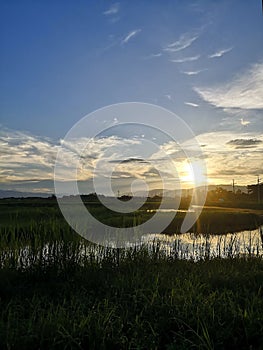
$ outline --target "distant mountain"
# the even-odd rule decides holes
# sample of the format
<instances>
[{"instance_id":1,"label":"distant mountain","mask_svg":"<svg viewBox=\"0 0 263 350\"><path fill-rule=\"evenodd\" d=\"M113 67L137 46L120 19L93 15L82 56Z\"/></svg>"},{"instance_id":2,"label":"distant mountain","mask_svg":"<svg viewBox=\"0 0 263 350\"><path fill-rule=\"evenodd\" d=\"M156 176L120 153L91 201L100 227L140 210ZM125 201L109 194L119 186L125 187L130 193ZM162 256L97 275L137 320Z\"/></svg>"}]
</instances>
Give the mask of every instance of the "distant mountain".
<instances>
[{"instance_id":1,"label":"distant mountain","mask_svg":"<svg viewBox=\"0 0 263 350\"><path fill-rule=\"evenodd\" d=\"M35 192L26 192L11 190L0 190L0 198L9 198L14 197L12 198L33 197L40 197L45 198L50 197L53 193ZM180 196L180 190L172 190L164 189L166 190L158 189L153 189L149 191L148 197L160 196L164 195L162 196L169 198L174 198ZM220 187L228 191L232 191L232 185L209 185L208 190L210 191ZM181 191L181 196L183 197L191 195L193 188L186 189L182 188ZM247 186L235 186L235 191L240 190L243 192L247 193ZM140 197L144 196L144 192L142 191L135 192L135 197ZM201 186L196 188L200 191L204 190L204 186Z\"/></svg>"},{"instance_id":2,"label":"distant mountain","mask_svg":"<svg viewBox=\"0 0 263 350\"><path fill-rule=\"evenodd\" d=\"M180 191L178 190L172 190L152 189L154 190L150 190L148 194L149 197L160 196L169 197L173 198L177 195L178 196L180 195ZM135 197L140 197L145 196L145 192L141 191L136 191L135 193Z\"/></svg>"},{"instance_id":3,"label":"distant mountain","mask_svg":"<svg viewBox=\"0 0 263 350\"><path fill-rule=\"evenodd\" d=\"M148 195L149 197L160 196L169 197L173 198L176 196L180 196L180 190L171 190L163 189L165 190L159 189L152 189L154 190L150 190ZM225 185L221 184L223 185L208 185L208 191L214 190L217 188L223 188L223 189L228 191L232 191L233 189L231 185ZM189 189L182 188L181 191L181 196L184 197L192 194L193 188L189 188ZM235 191L240 190L243 192L247 193L247 187L245 186L239 186L235 185ZM141 191L137 191L134 195L139 197L144 195L144 192ZM200 186L196 188L196 189L200 191L204 190L204 186Z\"/></svg>"},{"instance_id":4,"label":"distant mountain","mask_svg":"<svg viewBox=\"0 0 263 350\"><path fill-rule=\"evenodd\" d=\"M0 198L9 198L13 197L14 198L31 197L41 197L46 198L51 196L52 195L48 193L44 193L28 192L22 192L11 190L0 190Z\"/></svg>"}]
</instances>

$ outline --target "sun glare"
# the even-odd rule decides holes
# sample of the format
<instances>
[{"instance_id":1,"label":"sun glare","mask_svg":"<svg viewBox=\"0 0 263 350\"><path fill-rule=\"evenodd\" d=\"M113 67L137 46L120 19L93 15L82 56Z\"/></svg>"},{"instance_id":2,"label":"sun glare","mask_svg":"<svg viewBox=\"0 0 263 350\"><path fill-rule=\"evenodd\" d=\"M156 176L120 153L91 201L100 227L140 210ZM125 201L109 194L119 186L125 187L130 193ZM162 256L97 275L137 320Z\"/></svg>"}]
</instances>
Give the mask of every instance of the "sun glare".
<instances>
[{"instance_id":1,"label":"sun glare","mask_svg":"<svg viewBox=\"0 0 263 350\"><path fill-rule=\"evenodd\" d=\"M183 165L182 170L182 174L181 178L183 182L187 185L196 187L197 186L201 186L205 185L208 181L208 179L206 175L206 170L203 164L199 161L195 161L190 163L186 161Z\"/></svg>"}]
</instances>

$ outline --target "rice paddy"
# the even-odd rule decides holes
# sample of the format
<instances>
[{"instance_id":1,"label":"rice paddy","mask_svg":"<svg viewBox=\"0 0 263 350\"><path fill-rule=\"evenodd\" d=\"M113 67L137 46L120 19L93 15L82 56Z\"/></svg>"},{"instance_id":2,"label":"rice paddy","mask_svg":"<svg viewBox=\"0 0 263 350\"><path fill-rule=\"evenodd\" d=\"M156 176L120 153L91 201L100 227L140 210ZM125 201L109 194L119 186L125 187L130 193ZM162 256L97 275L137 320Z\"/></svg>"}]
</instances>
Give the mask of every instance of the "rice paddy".
<instances>
[{"instance_id":1,"label":"rice paddy","mask_svg":"<svg viewBox=\"0 0 263 350\"><path fill-rule=\"evenodd\" d=\"M262 243L259 229L245 231L223 235L197 234L181 235L177 234L143 236L140 242L125 249L117 249L99 246L86 241L74 232L62 218L55 203L29 205L1 204L0 243L0 349L228 349L262 349L263 339L263 274Z\"/></svg>"}]
</instances>

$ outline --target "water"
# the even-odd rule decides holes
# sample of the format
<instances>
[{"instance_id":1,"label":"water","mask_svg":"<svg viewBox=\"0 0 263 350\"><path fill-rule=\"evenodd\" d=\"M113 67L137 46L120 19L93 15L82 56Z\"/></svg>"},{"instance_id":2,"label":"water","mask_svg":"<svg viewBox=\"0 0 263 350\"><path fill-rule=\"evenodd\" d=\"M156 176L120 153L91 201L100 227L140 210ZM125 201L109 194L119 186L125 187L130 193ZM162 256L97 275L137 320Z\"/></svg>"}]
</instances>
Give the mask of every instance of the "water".
<instances>
[{"instance_id":1,"label":"water","mask_svg":"<svg viewBox=\"0 0 263 350\"><path fill-rule=\"evenodd\" d=\"M202 259L223 258L231 258L245 256L258 256L263 257L263 225L256 230L225 234L226 235L208 235L188 233L184 234L167 235L163 234L144 234L136 244L127 243L127 250L141 248L147 249L150 255L155 256L165 256L173 258L192 260L197 261ZM34 264L39 260L44 265L56 260L63 251L70 260L73 257L81 260L84 257L94 257L97 261L101 261L110 252L111 248L106 248L93 244L85 244L85 241L79 242L76 252L70 245L70 242L57 241L46 243L37 249L31 246L17 247L18 249L8 248L1 252L0 266L4 266L6 260L16 261L18 267L25 267Z\"/></svg>"},{"instance_id":2,"label":"water","mask_svg":"<svg viewBox=\"0 0 263 350\"><path fill-rule=\"evenodd\" d=\"M211 235L195 234L191 233L170 235L158 234L150 234L142 236L140 244L147 244L150 250L154 251L157 250L169 256L175 256L181 259L188 259L199 260L203 258L222 258L242 256L246 255L249 256L263 256L263 225L257 229L250 231L244 231L236 233L231 233L223 235Z\"/></svg>"},{"instance_id":3,"label":"water","mask_svg":"<svg viewBox=\"0 0 263 350\"><path fill-rule=\"evenodd\" d=\"M168 213L172 212L176 213L180 213L195 212L195 210L194 209L190 209L184 210L186 209L149 209L145 211L148 213L159 212L164 213Z\"/></svg>"},{"instance_id":4,"label":"water","mask_svg":"<svg viewBox=\"0 0 263 350\"><path fill-rule=\"evenodd\" d=\"M249 256L263 256L263 226L261 226L257 229L219 235L196 234L192 233L168 235L162 234L147 234L142 236L138 245L146 244L150 250L154 250L158 248L159 251L169 256L176 256L182 259L188 259L199 260L203 258L224 258L248 255ZM180 212L184 213L189 212L195 212L195 206L191 206L190 210L160 209L147 210L147 212L160 212L164 213L169 212Z\"/></svg>"}]
</instances>

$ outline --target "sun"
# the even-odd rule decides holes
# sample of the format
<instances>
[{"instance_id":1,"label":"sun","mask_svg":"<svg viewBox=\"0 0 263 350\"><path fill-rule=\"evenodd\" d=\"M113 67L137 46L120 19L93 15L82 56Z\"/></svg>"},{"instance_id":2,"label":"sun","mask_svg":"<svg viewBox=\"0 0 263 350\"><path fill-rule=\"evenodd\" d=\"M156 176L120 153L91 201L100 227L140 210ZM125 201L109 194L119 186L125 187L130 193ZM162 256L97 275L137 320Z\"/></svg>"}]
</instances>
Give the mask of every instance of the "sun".
<instances>
[{"instance_id":1,"label":"sun","mask_svg":"<svg viewBox=\"0 0 263 350\"><path fill-rule=\"evenodd\" d=\"M186 184L186 185L195 187L207 185L208 179L206 173L206 168L203 162L202 162L198 160L192 161L194 162L185 161L182 166L181 177L181 181Z\"/></svg>"}]
</instances>

